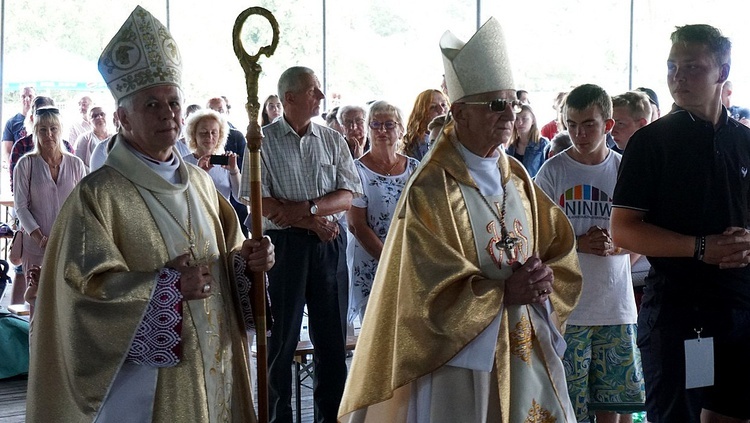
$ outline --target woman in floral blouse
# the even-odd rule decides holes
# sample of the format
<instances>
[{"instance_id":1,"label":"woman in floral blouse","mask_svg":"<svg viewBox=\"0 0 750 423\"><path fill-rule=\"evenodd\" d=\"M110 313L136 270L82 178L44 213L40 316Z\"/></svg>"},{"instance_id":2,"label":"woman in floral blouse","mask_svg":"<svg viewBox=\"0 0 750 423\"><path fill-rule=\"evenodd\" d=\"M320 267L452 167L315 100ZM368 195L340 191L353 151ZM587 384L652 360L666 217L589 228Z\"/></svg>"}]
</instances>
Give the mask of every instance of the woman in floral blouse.
<instances>
[{"instance_id":1,"label":"woman in floral blouse","mask_svg":"<svg viewBox=\"0 0 750 423\"><path fill-rule=\"evenodd\" d=\"M397 153L397 148L404 135L404 122L402 112L396 107L384 101L379 101L372 104L367 120L371 149L355 162L363 187L364 195L353 200L351 209L347 213L347 220L350 231L354 237L353 261L350 278L351 282L349 320L353 320L358 315L361 321L364 316L367 303L383 246L397 202L408 179L417 167L419 162L413 158Z\"/></svg>"}]
</instances>

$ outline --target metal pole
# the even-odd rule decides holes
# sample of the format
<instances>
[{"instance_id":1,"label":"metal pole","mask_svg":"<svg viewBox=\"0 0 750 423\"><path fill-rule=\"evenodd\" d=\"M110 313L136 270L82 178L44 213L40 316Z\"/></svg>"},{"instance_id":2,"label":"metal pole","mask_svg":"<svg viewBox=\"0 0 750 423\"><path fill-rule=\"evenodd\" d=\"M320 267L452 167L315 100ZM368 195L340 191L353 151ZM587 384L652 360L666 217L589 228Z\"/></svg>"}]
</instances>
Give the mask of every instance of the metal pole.
<instances>
[{"instance_id":1,"label":"metal pole","mask_svg":"<svg viewBox=\"0 0 750 423\"><path fill-rule=\"evenodd\" d=\"M0 113L0 119L3 115L3 111L4 85L4 66L1 66L1 64L4 64L4 39L5 17L5 0L0 0Z\"/></svg>"},{"instance_id":2,"label":"metal pole","mask_svg":"<svg viewBox=\"0 0 750 423\"><path fill-rule=\"evenodd\" d=\"M631 0L630 5L630 28L629 51L629 67L628 90L632 90L633 84L633 52L634 48L633 44L634 34L634 1L636 0Z\"/></svg>"},{"instance_id":3,"label":"metal pole","mask_svg":"<svg viewBox=\"0 0 750 423\"><path fill-rule=\"evenodd\" d=\"M323 81L322 80L323 87L323 91L326 96L324 99L324 109L322 110L328 111L328 97L327 74L327 39L326 32L327 34L326 9L326 0L322 0L322 56L323 64L322 62L323 69L322 73Z\"/></svg>"},{"instance_id":4,"label":"metal pole","mask_svg":"<svg viewBox=\"0 0 750 423\"><path fill-rule=\"evenodd\" d=\"M169 31L171 29L170 24L170 0L165 0L166 12L166 26Z\"/></svg>"},{"instance_id":5,"label":"metal pole","mask_svg":"<svg viewBox=\"0 0 750 423\"><path fill-rule=\"evenodd\" d=\"M478 31L481 26L481 0L477 0L476 7L476 30Z\"/></svg>"}]
</instances>

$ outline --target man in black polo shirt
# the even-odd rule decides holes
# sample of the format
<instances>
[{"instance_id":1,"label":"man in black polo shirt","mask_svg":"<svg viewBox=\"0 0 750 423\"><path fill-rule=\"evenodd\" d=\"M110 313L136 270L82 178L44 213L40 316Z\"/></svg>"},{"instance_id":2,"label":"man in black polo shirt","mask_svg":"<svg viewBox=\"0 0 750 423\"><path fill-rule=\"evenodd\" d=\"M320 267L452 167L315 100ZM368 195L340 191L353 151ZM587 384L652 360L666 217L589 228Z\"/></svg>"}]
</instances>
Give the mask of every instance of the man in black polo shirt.
<instances>
[{"instance_id":1,"label":"man in black polo shirt","mask_svg":"<svg viewBox=\"0 0 750 423\"><path fill-rule=\"evenodd\" d=\"M729 74L731 43L719 30L707 25L689 25L678 28L671 36L672 46L668 60L668 83L675 105L668 115L637 131L631 139L624 154L614 195L612 218L612 235L617 246L648 256L653 268L647 284L638 323L638 344L641 349L647 393L648 420L652 422L699 422L703 413L703 422L750 421L750 270L750 242L748 208L750 197L750 130L729 117L721 102L721 89Z\"/></svg>"}]
</instances>

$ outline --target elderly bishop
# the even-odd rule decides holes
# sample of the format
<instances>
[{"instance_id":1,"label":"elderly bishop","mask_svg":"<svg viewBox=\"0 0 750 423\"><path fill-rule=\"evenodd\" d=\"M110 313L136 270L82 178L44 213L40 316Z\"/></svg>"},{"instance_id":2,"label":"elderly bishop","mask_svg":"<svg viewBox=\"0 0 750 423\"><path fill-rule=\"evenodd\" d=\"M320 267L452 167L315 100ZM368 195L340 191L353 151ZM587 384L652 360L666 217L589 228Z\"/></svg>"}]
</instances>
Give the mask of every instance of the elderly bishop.
<instances>
[{"instance_id":1,"label":"elderly bishop","mask_svg":"<svg viewBox=\"0 0 750 423\"><path fill-rule=\"evenodd\" d=\"M561 358L565 345L559 331L580 296L581 278L576 255L574 233L566 217L532 181L521 164L497 148L509 140L520 105L515 99L515 88L499 22L492 17L466 44L448 32L440 39L447 85L452 104L449 117L436 143L403 192L388 234L339 412L341 422L575 422L568 396Z\"/></svg>"},{"instance_id":2,"label":"elderly bishop","mask_svg":"<svg viewBox=\"0 0 750 423\"><path fill-rule=\"evenodd\" d=\"M147 11L137 6L103 52L98 67L117 103L122 127L109 146L110 150L105 165L85 178L68 197L53 228L41 272L32 343L26 418L31 422L254 422L245 336L246 309L242 307L249 271L267 271L274 263L273 247L269 241L244 240L233 208L217 192L208 173L183 161L173 148L182 130L181 60L179 50L168 30Z\"/></svg>"}]
</instances>

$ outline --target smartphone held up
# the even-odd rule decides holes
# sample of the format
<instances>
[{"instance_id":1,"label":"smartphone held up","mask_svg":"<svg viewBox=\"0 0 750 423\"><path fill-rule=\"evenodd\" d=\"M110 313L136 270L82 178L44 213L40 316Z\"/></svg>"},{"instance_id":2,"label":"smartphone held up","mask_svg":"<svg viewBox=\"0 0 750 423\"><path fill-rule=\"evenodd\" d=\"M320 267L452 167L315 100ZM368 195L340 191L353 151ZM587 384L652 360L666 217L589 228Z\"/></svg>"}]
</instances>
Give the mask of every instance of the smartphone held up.
<instances>
[{"instance_id":1,"label":"smartphone held up","mask_svg":"<svg viewBox=\"0 0 750 423\"><path fill-rule=\"evenodd\" d=\"M211 155L209 161L210 164L215 165L228 165L229 163L229 156L223 155Z\"/></svg>"}]
</instances>

